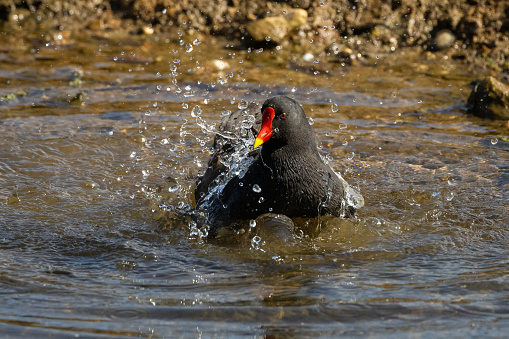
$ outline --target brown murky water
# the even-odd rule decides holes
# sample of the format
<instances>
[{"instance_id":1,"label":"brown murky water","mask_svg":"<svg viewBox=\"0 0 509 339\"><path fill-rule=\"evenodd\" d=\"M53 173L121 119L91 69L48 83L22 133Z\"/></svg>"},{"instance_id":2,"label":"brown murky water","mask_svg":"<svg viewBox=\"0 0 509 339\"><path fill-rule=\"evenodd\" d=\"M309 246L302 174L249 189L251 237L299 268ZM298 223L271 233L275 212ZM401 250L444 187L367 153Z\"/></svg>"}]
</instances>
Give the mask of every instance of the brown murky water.
<instances>
[{"instance_id":1,"label":"brown murky water","mask_svg":"<svg viewBox=\"0 0 509 339\"><path fill-rule=\"evenodd\" d=\"M123 337L223 337L336 337L340 336L385 337L434 336L503 337L509 329L509 154L508 131L501 122L489 122L465 114L464 102L470 90L467 84L477 76L439 61L349 68L330 63L327 74L293 70L284 51L241 51L227 47L227 42L178 44L166 41L127 41L90 40L62 46L27 44L4 49L0 62L0 294L0 331L4 337ZM287 94L302 102L315 130L324 155L349 183L361 191L366 201L356 220L330 220L316 238L304 237L288 244L262 238L221 245L197 239L188 224L189 220L175 211L193 204L192 187L196 176L206 163L213 133L205 131L219 122L223 111L277 94ZM210 62L222 58L231 67L219 72ZM194 118L198 104L203 112Z\"/></svg>"}]
</instances>

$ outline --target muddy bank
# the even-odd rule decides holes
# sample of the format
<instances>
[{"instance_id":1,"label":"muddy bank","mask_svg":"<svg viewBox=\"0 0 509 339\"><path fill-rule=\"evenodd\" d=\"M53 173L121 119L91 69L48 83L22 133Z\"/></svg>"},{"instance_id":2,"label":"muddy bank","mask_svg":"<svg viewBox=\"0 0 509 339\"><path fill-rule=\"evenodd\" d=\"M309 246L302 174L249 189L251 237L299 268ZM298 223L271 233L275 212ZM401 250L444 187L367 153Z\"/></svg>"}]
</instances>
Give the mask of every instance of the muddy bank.
<instances>
[{"instance_id":1,"label":"muddy bank","mask_svg":"<svg viewBox=\"0 0 509 339\"><path fill-rule=\"evenodd\" d=\"M185 35L203 34L222 35L238 42L240 48L264 46L269 47L282 44L318 55L322 53L343 62L360 62L390 54L399 49L413 47L423 52L438 53L444 57L498 71L506 71L509 67L509 3L505 1L487 0L472 1L456 0L444 1L392 0L325 1L293 0L287 2L258 0L250 1L228 0L211 1L205 0L97 0L93 1L77 0L60 1L48 0L3 0L0 4L0 17L4 34L17 33L27 34L43 31L47 33L42 35L46 40L70 38L79 32L88 31L98 35L113 32L135 34L174 33L178 30ZM249 30L249 26L265 18L281 17L290 14L295 8L305 11L297 23L281 32L281 20L275 22L272 31L255 36L259 28ZM265 41L260 41L266 33ZM268 26L263 23L260 27Z\"/></svg>"}]
</instances>

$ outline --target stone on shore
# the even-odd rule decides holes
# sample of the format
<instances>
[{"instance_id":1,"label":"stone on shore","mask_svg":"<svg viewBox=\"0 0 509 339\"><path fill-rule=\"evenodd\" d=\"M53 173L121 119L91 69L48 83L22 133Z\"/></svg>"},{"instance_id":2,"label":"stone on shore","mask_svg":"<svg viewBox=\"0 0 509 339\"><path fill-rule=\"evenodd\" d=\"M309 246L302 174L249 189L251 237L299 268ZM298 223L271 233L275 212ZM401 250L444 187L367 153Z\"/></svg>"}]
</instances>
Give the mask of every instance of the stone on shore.
<instances>
[{"instance_id":1,"label":"stone on shore","mask_svg":"<svg viewBox=\"0 0 509 339\"><path fill-rule=\"evenodd\" d=\"M249 23L246 27L248 33L256 42L269 42L275 44L280 44L293 33L304 27L306 24L308 16L307 11L303 9L293 9L286 14L278 16L262 18Z\"/></svg>"},{"instance_id":2,"label":"stone on shore","mask_svg":"<svg viewBox=\"0 0 509 339\"><path fill-rule=\"evenodd\" d=\"M488 76L477 84L474 88L468 99L468 104L470 105L469 112L479 117L497 119L509 119L509 86L491 76Z\"/></svg>"}]
</instances>

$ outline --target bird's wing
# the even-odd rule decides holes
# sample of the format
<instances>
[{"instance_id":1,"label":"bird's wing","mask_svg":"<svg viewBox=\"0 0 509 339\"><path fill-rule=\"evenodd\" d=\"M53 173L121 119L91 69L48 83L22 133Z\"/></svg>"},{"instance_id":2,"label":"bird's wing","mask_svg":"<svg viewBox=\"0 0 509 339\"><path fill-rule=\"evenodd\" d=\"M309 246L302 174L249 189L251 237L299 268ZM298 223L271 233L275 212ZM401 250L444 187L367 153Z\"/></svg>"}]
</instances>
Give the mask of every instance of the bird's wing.
<instances>
[{"instance_id":1,"label":"bird's wing","mask_svg":"<svg viewBox=\"0 0 509 339\"><path fill-rule=\"evenodd\" d=\"M240 143L245 142L256 135L260 128L262 115L260 109L260 104L256 103L250 103L247 108L243 110L239 109L224 117L219 126L215 136L213 146L214 152L208 163L207 169L203 175L198 178L195 193L195 198L198 204L201 197L205 196L209 192L209 187L217 177L228 170L224 160L225 160L233 154Z\"/></svg>"}]
</instances>

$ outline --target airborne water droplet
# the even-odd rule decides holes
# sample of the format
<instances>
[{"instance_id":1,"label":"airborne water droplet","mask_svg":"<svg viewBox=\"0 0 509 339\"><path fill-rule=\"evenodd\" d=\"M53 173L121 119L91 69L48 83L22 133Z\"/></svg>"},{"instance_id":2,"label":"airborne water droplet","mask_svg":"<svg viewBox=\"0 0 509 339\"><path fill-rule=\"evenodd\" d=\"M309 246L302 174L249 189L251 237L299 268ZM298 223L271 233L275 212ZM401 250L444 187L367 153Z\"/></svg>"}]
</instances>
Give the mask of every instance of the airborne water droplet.
<instances>
[{"instance_id":1,"label":"airborne water droplet","mask_svg":"<svg viewBox=\"0 0 509 339\"><path fill-rule=\"evenodd\" d=\"M336 104L331 104L331 111L334 113L338 112L338 105Z\"/></svg>"},{"instance_id":2,"label":"airborne water droplet","mask_svg":"<svg viewBox=\"0 0 509 339\"><path fill-rule=\"evenodd\" d=\"M447 191L445 195L447 201L449 201L453 200L454 196L454 192L448 191Z\"/></svg>"},{"instance_id":3,"label":"airborne water droplet","mask_svg":"<svg viewBox=\"0 0 509 339\"><path fill-rule=\"evenodd\" d=\"M496 145L498 142L498 138L495 137L491 139L491 143L492 145Z\"/></svg>"},{"instance_id":4,"label":"airborne water droplet","mask_svg":"<svg viewBox=\"0 0 509 339\"><path fill-rule=\"evenodd\" d=\"M242 110L246 109L248 106L248 102L245 100L241 100L238 104L238 108Z\"/></svg>"},{"instance_id":5,"label":"airborne water droplet","mask_svg":"<svg viewBox=\"0 0 509 339\"><path fill-rule=\"evenodd\" d=\"M189 43L188 42L185 46L185 50L188 54L189 53L193 51L193 46Z\"/></svg>"},{"instance_id":6,"label":"airborne water droplet","mask_svg":"<svg viewBox=\"0 0 509 339\"><path fill-rule=\"evenodd\" d=\"M260 248L261 237L257 235L253 237L251 241L251 245L253 249L259 250Z\"/></svg>"},{"instance_id":7,"label":"airborne water droplet","mask_svg":"<svg viewBox=\"0 0 509 339\"><path fill-rule=\"evenodd\" d=\"M252 188L255 193L260 193L262 191L259 185L258 184L254 184Z\"/></svg>"},{"instance_id":8,"label":"airborne water droplet","mask_svg":"<svg viewBox=\"0 0 509 339\"><path fill-rule=\"evenodd\" d=\"M194 106L191 112L191 116L194 117L199 117L202 113L201 107L199 105L195 105L197 106Z\"/></svg>"}]
</instances>

